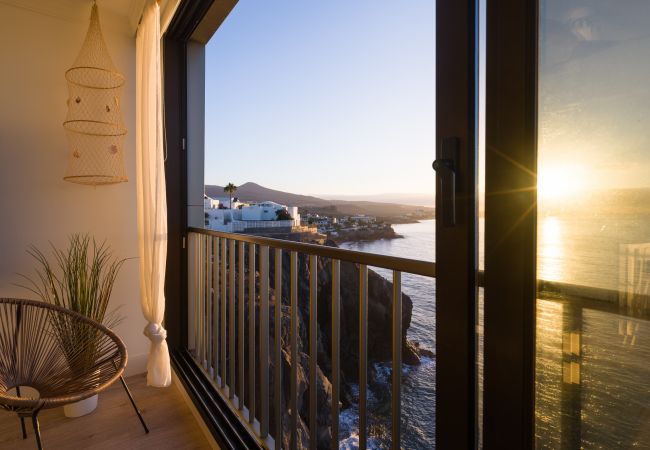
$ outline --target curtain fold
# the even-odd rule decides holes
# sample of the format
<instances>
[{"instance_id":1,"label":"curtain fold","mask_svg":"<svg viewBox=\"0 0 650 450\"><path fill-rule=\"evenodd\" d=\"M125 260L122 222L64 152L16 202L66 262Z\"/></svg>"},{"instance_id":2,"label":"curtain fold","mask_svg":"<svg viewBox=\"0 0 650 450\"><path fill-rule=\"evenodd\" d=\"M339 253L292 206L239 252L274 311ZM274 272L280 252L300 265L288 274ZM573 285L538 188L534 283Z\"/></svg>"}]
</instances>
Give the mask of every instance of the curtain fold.
<instances>
[{"instance_id":1,"label":"curtain fold","mask_svg":"<svg viewBox=\"0 0 650 450\"><path fill-rule=\"evenodd\" d=\"M171 385L171 373L169 353L166 341L166 331L163 326L165 304L164 287L167 247L167 213L164 162L161 56L160 12L157 2L149 2L144 10L142 19L137 31L136 46L136 171L139 256L139 270L142 312L148 323L143 332L151 341L147 367L147 384L151 386L162 387Z\"/></svg>"}]
</instances>

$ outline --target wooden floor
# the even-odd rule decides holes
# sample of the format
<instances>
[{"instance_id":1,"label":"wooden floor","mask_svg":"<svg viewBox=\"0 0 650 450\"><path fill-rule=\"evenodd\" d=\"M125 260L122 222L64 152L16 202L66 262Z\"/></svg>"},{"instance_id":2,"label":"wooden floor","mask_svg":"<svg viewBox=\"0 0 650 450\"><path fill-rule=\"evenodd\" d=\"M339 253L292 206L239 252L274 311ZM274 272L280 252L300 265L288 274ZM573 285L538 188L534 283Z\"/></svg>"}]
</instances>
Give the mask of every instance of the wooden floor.
<instances>
[{"instance_id":1,"label":"wooden floor","mask_svg":"<svg viewBox=\"0 0 650 450\"><path fill-rule=\"evenodd\" d=\"M39 416L43 446L45 450L62 449L84 450L89 449L209 449L210 447L197 422L175 386L160 388L147 387L144 375L136 375L126 380L150 430L149 435L145 433L119 381L100 394L98 408L92 413L84 417L69 419L64 416L61 408L44 411ZM0 410L0 449L36 449L36 443L30 421L26 421L28 436L27 440L22 439L19 419L15 414Z\"/></svg>"}]
</instances>

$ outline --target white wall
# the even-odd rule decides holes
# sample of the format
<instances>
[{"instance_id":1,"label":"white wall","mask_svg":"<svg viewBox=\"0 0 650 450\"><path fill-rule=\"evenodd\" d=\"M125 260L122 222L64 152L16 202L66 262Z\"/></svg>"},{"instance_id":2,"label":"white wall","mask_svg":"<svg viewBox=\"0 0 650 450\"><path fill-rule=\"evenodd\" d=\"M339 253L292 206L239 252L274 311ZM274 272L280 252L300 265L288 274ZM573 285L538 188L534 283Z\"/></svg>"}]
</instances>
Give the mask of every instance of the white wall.
<instances>
[{"instance_id":1,"label":"white wall","mask_svg":"<svg viewBox=\"0 0 650 450\"><path fill-rule=\"evenodd\" d=\"M33 274L34 261L24 252L30 243L44 249L51 242L58 246L64 246L70 233L87 231L100 240L106 239L118 257L133 258L126 262L117 280L112 299L112 306L121 305L126 320L115 329L125 342L129 353L129 374L143 371L149 341L141 334L145 324L140 311L137 254L135 163L135 100L135 39L125 17L100 13L105 38L114 61L127 79L121 102L128 133L124 144L129 183L92 188L62 181L66 167L67 147L62 124L66 114L67 89L64 72L73 62L85 35L88 20L62 19L0 3L0 296L32 297L28 293L12 284L18 280L16 273ZM80 7L90 8L90 3L79 2Z\"/></svg>"}]
</instances>

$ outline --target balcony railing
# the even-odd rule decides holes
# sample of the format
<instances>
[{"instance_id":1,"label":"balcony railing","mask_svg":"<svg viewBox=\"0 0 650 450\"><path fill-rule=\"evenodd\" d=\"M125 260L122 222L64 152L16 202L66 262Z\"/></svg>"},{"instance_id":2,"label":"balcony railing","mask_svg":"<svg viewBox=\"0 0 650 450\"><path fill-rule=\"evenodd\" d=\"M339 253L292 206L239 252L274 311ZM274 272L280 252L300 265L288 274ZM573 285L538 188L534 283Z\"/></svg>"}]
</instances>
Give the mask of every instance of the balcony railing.
<instances>
[{"instance_id":1,"label":"balcony railing","mask_svg":"<svg viewBox=\"0 0 650 450\"><path fill-rule=\"evenodd\" d=\"M309 447L316 449L317 435L318 263L331 266L331 344L331 383L332 387L331 420L332 448L338 448L339 420L339 405L341 385L340 337L341 287L340 266L342 261L358 264L359 312L359 448L365 448L367 444L368 327L368 266L392 270L392 431L391 436L392 448L400 449L400 432L402 341L402 304L401 277L403 272L435 278L435 263L351 251L332 247L246 235L239 235L192 228L189 233L188 287L189 349L196 361L213 381L221 396L254 436L269 449L280 449L283 435L282 412L282 351L288 349L290 363L290 391L287 403L290 420L288 426L290 448L298 448L298 366L299 362L298 297L298 256L308 257L309 273L308 372L309 400L308 429ZM290 313L289 342L282 344L282 280L283 256L289 254L289 309ZM273 332L271 337L270 290L271 276L277 305L273 305Z\"/></svg>"},{"instance_id":2,"label":"balcony railing","mask_svg":"<svg viewBox=\"0 0 650 450\"><path fill-rule=\"evenodd\" d=\"M270 449L285 448L288 441L290 449L299 448L298 366L302 364L299 355L299 309L305 299L299 297L299 258L303 258L308 267L308 337L307 350L308 419L304 430L310 448L317 448L318 416L317 371L319 300L331 305L331 448L338 449L339 419L341 392L341 262L356 264L358 297L359 448L366 448L368 436L368 266L382 268L392 271L391 325L391 448L401 449L400 433L402 342L402 273L409 273L434 279L436 275L435 263L346 250L327 246L192 228L189 232L188 291L188 347L196 362L213 383L222 398L259 443ZM537 286L540 296L579 298L582 306L644 318L648 318L648 312L623 311L618 301L622 292L541 280ZM331 272L331 298L319 299L318 263L329 265ZM283 350L290 361L288 398L284 398L288 422L283 425ZM282 295L288 304L289 326L283 342L282 323ZM283 268L288 274L288 292L283 292ZM483 271L478 276L479 287L484 285ZM271 305L271 289L277 304Z\"/></svg>"}]
</instances>

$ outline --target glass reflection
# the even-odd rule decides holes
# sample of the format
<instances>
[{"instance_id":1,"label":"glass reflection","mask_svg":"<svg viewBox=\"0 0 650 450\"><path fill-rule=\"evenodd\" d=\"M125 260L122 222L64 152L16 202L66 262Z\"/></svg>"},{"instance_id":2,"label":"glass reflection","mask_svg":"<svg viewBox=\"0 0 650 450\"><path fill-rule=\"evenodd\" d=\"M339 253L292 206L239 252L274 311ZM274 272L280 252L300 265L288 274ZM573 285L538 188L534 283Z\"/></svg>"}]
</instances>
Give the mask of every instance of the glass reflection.
<instances>
[{"instance_id":1,"label":"glass reflection","mask_svg":"<svg viewBox=\"0 0 650 450\"><path fill-rule=\"evenodd\" d=\"M540 6L538 213L538 278L545 280L537 306L536 421L536 443L538 448L650 448L650 175L650 26L650 2L638 0L542 0Z\"/></svg>"},{"instance_id":2,"label":"glass reflection","mask_svg":"<svg viewBox=\"0 0 650 450\"><path fill-rule=\"evenodd\" d=\"M557 281L562 281L565 270L564 263L565 259L565 247L566 243L563 240L563 223L558 217L550 216L540 220L538 243L538 250L540 265L538 269L539 277L546 280Z\"/></svg>"}]
</instances>

